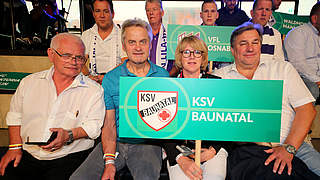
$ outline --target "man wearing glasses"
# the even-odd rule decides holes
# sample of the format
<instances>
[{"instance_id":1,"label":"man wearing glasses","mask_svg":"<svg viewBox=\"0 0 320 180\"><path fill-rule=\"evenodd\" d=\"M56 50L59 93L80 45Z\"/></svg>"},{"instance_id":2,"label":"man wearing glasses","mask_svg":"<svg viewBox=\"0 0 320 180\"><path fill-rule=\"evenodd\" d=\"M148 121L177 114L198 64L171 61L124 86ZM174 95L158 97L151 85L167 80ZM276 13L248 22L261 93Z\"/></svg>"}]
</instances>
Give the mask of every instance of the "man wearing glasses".
<instances>
[{"instance_id":1,"label":"man wearing glasses","mask_svg":"<svg viewBox=\"0 0 320 180\"><path fill-rule=\"evenodd\" d=\"M47 51L49 60L54 64L49 70L40 72L30 75L23 79L12 98L10 108L6 118L9 129L10 144L7 152L2 158L0 164L0 174L6 178L3 179L68 179L71 174L83 161L88 154L90 149L94 144L93 140L99 136L105 113L102 87L82 74L81 69L86 62L84 55L85 48L83 43L80 38L74 35L66 33L62 33L55 36L52 40L50 47ZM54 131L58 135L50 142L46 142Z\"/></svg>"}]
</instances>

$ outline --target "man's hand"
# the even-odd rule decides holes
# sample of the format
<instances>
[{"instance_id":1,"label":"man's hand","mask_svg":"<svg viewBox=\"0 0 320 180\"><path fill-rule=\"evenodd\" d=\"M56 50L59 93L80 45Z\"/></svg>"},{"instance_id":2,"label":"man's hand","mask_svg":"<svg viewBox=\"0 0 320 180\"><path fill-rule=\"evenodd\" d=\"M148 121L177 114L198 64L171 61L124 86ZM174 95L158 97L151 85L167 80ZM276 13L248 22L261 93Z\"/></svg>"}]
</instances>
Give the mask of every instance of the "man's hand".
<instances>
[{"instance_id":1,"label":"man's hand","mask_svg":"<svg viewBox=\"0 0 320 180\"><path fill-rule=\"evenodd\" d=\"M43 146L39 146L42 148L47 151L51 151L52 152L59 149L63 147L67 141L68 141L69 137L68 131L62 128L50 128L50 131L55 132L57 132L57 136L56 139L54 139L50 144Z\"/></svg>"},{"instance_id":2,"label":"man's hand","mask_svg":"<svg viewBox=\"0 0 320 180\"><path fill-rule=\"evenodd\" d=\"M105 166L104 171L102 176L101 179L102 180L114 180L115 175L116 171L116 168L114 164L108 164L106 165Z\"/></svg>"},{"instance_id":3,"label":"man's hand","mask_svg":"<svg viewBox=\"0 0 320 180\"><path fill-rule=\"evenodd\" d=\"M279 146L271 149L265 150L265 152L271 154L267 159L265 162L265 165L267 165L274 160L275 160L273 170L274 173L277 173L278 170L278 174L282 174L283 171L286 165L288 168L288 175L291 175L292 169L292 165L291 163L293 158L293 154L288 153L284 146ZM280 164L280 168L279 166Z\"/></svg>"},{"instance_id":4,"label":"man's hand","mask_svg":"<svg viewBox=\"0 0 320 180\"><path fill-rule=\"evenodd\" d=\"M14 167L17 167L20 162L20 161L22 157L22 151L21 149L17 149L15 150L8 150L6 153L2 158L0 164L0 174L2 177L5 173L5 170L8 164L12 161L14 161Z\"/></svg>"},{"instance_id":5,"label":"man's hand","mask_svg":"<svg viewBox=\"0 0 320 180\"><path fill-rule=\"evenodd\" d=\"M181 156L177 161L178 164L187 177L188 177L193 180L197 180L202 179L202 172L201 168L197 166L193 160L187 157Z\"/></svg>"}]
</instances>

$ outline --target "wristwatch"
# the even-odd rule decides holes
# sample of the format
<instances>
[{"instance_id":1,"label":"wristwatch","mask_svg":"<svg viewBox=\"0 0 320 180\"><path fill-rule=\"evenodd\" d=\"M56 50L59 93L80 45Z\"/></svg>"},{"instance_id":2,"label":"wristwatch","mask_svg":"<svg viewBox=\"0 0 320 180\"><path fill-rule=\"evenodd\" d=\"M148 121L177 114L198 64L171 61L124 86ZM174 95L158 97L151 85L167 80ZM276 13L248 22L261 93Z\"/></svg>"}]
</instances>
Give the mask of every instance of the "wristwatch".
<instances>
[{"instance_id":1,"label":"wristwatch","mask_svg":"<svg viewBox=\"0 0 320 180\"><path fill-rule=\"evenodd\" d=\"M67 145L71 144L74 140L74 139L73 135L72 130L67 130L69 137L68 141L66 142L66 146Z\"/></svg>"},{"instance_id":2,"label":"wristwatch","mask_svg":"<svg viewBox=\"0 0 320 180\"><path fill-rule=\"evenodd\" d=\"M287 151L288 152L291 154L295 155L297 151L295 147L289 144L283 144L285 148Z\"/></svg>"}]
</instances>

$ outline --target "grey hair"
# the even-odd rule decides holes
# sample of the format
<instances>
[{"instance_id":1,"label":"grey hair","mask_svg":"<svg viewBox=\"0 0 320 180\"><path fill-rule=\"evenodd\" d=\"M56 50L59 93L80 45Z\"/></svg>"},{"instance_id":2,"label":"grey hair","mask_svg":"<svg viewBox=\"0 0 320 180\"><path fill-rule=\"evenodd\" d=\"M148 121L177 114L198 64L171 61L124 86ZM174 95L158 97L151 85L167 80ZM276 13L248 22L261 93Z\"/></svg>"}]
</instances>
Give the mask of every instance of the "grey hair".
<instances>
[{"instance_id":1,"label":"grey hair","mask_svg":"<svg viewBox=\"0 0 320 180\"><path fill-rule=\"evenodd\" d=\"M147 3L158 3L162 11L163 11L162 1L160 0L146 0L145 3L145 10L146 8Z\"/></svg>"},{"instance_id":2,"label":"grey hair","mask_svg":"<svg viewBox=\"0 0 320 180\"><path fill-rule=\"evenodd\" d=\"M122 30L121 33L121 41L123 45L125 41L125 33L127 29L127 28L135 26L133 27L141 27L147 30L150 43L149 41L150 44L152 40L152 38L153 36L151 27L147 22L143 20L138 18L133 18L135 19L128 19L123 22L121 30Z\"/></svg>"},{"instance_id":3,"label":"grey hair","mask_svg":"<svg viewBox=\"0 0 320 180\"><path fill-rule=\"evenodd\" d=\"M54 49L58 49L60 46L61 41L65 39L72 39L76 41L78 43L82 45L85 50L85 46L83 42L80 37L77 36L73 34L69 33L60 33L56 35L52 38L50 45L50 48Z\"/></svg>"},{"instance_id":4,"label":"grey hair","mask_svg":"<svg viewBox=\"0 0 320 180\"><path fill-rule=\"evenodd\" d=\"M262 43L263 28L262 27L260 24L255 24L251 22L246 22L244 23L236 28L237 29L234 29L231 35L230 41L232 49L234 46L234 44L236 40L236 38L244 32L246 31L255 30L258 32L260 39L260 43Z\"/></svg>"}]
</instances>

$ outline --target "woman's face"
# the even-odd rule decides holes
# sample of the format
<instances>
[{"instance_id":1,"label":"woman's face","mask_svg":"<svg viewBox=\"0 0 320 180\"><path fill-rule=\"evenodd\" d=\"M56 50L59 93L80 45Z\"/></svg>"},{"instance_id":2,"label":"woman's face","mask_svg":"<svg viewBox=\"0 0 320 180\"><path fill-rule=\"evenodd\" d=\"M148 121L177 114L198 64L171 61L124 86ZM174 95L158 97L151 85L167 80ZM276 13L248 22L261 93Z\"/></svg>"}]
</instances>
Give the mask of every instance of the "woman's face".
<instances>
[{"instance_id":1,"label":"woman's face","mask_svg":"<svg viewBox=\"0 0 320 180\"><path fill-rule=\"evenodd\" d=\"M185 48L182 53L182 59L181 64L182 62L182 68L185 73L192 73L200 72L200 69L202 61L203 55L202 57L203 52L199 50L193 48L188 44Z\"/></svg>"}]
</instances>

